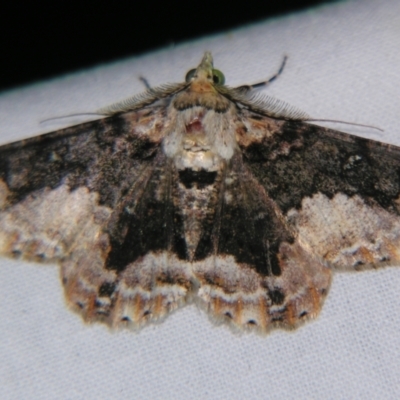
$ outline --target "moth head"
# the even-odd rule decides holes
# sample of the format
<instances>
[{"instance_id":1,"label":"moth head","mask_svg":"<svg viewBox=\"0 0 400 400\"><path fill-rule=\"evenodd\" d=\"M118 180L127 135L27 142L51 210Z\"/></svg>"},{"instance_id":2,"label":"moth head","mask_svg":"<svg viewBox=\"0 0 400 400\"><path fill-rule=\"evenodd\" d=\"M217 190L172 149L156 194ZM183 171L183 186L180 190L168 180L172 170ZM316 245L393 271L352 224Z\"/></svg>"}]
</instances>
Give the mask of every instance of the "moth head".
<instances>
[{"instance_id":1,"label":"moth head","mask_svg":"<svg viewBox=\"0 0 400 400\"><path fill-rule=\"evenodd\" d=\"M213 68L213 60L212 56L210 52L205 52L205 53L201 62L197 68L189 70L186 75L185 81L189 83L197 81L203 81L205 80L215 85L224 85L225 81L224 74L220 70Z\"/></svg>"}]
</instances>

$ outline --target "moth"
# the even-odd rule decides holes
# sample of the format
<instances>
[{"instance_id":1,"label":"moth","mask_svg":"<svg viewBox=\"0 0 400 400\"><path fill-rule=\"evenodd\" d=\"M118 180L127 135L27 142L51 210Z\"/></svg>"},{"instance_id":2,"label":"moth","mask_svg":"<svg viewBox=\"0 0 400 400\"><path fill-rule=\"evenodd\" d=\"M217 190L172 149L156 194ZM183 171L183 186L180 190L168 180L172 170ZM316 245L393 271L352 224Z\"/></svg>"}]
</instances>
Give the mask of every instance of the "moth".
<instances>
[{"instance_id":1,"label":"moth","mask_svg":"<svg viewBox=\"0 0 400 400\"><path fill-rule=\"evenodd\" d=\"M254 96L254 85L231 88L225 85L223 74L214 68L211 54L207 51L198 67L189 71L184 82L149 89L144 93L103 110L104 118L0 147L0 254L34 261L59 264L67 303L88 322L100 321L116 328L126 326L135 328L163 318L186 303L195 302L217 321L228 321L232 326L266 332L275 327L293 328L318 315L329 288L333 273L340 270L355 271L400 263L400 148L314 125L308 116L268 97Z\"/></svg>"}]
</instances>

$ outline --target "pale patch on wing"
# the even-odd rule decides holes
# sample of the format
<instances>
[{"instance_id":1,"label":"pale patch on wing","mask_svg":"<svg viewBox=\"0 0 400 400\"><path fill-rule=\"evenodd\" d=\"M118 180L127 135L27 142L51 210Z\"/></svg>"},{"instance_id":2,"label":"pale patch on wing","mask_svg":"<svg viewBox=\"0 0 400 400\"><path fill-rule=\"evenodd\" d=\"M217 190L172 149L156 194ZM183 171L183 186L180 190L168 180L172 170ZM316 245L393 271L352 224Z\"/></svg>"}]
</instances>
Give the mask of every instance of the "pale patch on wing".
<instances>
[{"instance_id":1,"label":"pale patch on wing","mask_svg":"<svg viewBox=\"0 0 400 400\"><path fill-rule=\"evenodd\" d=\"M241 118L239 123L237 123L236 136L237 141L240 146L247 147L252 144L260 144L263 140L272 138L276 132L280 130L284 122L279 120L274 119L267 117L260 117L249 112L243 111L243 114L246 115L246 118Z\"/></svg>"},{"instance_id":2,"label":"pale patch on wing","mask_svg":"<svg viewBox=\"0 0 400 400\"><path fill-rule=\"evenodd\" d=\"M132 137L136 136L140 138L147 138L154 142L159 142L163 138L164 134L163 129L165 122L164 116L161 110L156 108L152 109L151 108L129 112L123 115L123 117L127 124L129 124L129 133Z\"/></svg>"},{"instance_id":3,"label":"pale patch on wing","mask_svg":"<svg viewBox=\"0 0 400 400\"><path fill-rule=\"evenodd\" d=\"M303 241L307 243L312 251L328 261L335 267L341 269L359 269L381 265L393 264L400 261L400 217L394 213L390 213L377 205L368 205L357 195L350 197L342 193L338 193L331 199L320 193L302 200L302 207L298 210L293 209L288 212L288 219L290 223L296 226Z\"/></svg>"},{"instance_id":4,"label":"pale patch on wing","mask_svg":"<svg viewBox=\"0 0 400 400\"><path fill-rule=\"evenodd\" d=\"M63 185L53 191L47 188L33 193L20 202L0 212L0 253L15 256L20 256L29 260L50 261L58 260L67 256L74 247L92 240L100 234L100 225L109 218L110 210L106 207L97 206L97 194L89 193L88 189L82 187L70 192L67 186Z\"/></svg>"}]
</instances>

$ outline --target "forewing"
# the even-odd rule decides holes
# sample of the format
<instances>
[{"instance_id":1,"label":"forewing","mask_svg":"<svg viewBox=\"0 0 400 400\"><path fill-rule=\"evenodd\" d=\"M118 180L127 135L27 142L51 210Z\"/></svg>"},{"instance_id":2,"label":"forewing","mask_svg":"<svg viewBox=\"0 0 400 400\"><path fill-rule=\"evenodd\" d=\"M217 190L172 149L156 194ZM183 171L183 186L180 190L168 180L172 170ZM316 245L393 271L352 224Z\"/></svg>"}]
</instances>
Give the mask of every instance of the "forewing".
<instances>
[{"instance_id":1,"label":"forewing","mask_svg":"<svg viewBox=\"0 0 400 400\"><path fill-rule=\"evenodd\" d=\"M174 226L180 226L173 223L175 209L170 200L171 168L161 150L160 144L165 131L163 109L148 108L73 127L0 147L0 254L18 256L29 260L61 263L63 281L68 302L88 320L105 319L110 323L114 323L113 318L129 318L117 306L122 300L118 295L123 284L132 290L138 287L148 294L152 293L153 282L157 277L147 271L149 278L144 282L145 271L135 273L143 266L151 266L151 260L147 263L142 260L145 254L179 247L179 239L175 239ZM144 306L138 308L145 314L148 309ZM121 311L117 317L111 310Z\"/></svg>"},{"instance_id":2,"label":"forewing","mask_svg":"<svg viewBox=\"0 0 400 400\"><path fill-rule=\"evenodd\" d=\"M239 142L246 165L281 210L288 223L294 227L310 250L337 268L346 269L359 269L371 266L375 267L400 261L399 249L400 231L399 203L400 185L400 148L298 121L277 121L264 117L255 117L250 114L243 120L247 136L239 131Z\"/></svg>"}]
</instances>

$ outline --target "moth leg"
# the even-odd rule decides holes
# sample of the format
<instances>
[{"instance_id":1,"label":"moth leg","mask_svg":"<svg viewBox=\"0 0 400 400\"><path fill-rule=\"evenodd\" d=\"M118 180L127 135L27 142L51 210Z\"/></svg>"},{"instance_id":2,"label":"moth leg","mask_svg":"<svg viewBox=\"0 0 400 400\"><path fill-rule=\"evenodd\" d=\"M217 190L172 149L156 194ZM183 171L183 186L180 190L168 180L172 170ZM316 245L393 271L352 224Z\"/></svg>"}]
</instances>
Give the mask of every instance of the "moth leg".
<instances>
[{"instance_id":1,"label":"moth leg","mask_svg":"<svg viewBox=\"0 0 400 400\"><path fill-rule=\"evenodd\" d=\"M146 90L150 90L151 88L151 86L148 80L145 78L141 76L140 75L139 79L144 85L146 89Z\"/></svg>"}]
</instances>

